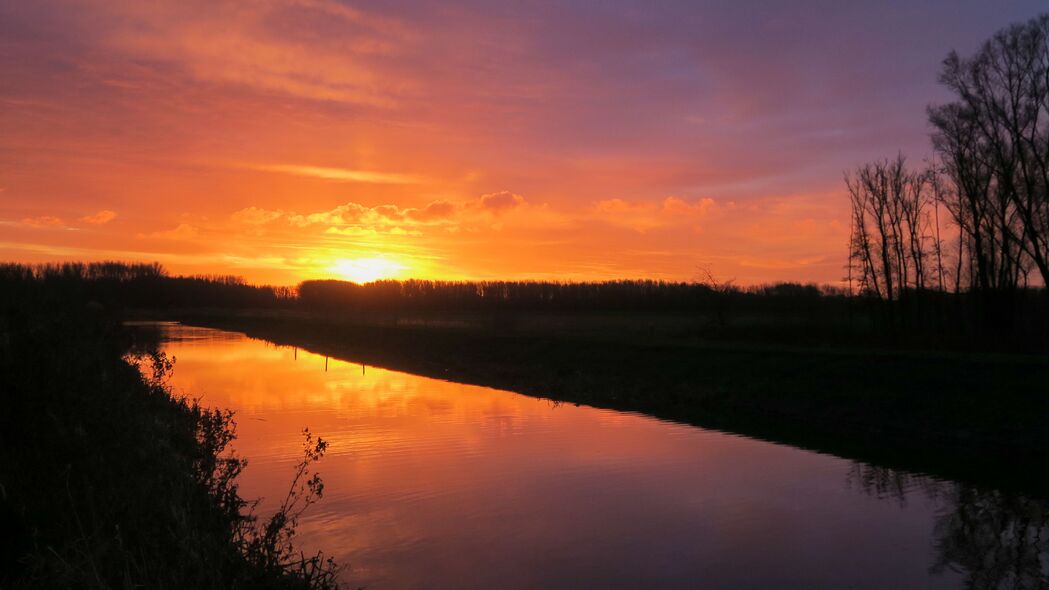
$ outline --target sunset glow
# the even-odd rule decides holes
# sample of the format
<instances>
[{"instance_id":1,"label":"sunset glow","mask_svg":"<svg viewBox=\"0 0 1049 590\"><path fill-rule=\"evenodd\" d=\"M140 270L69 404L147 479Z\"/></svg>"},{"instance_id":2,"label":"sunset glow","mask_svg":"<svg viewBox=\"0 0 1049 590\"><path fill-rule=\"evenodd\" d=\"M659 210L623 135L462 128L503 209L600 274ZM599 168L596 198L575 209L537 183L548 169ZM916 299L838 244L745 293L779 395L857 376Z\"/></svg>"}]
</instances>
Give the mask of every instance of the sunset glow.
<instances>
[{"instance_id":1,"label":"sunset glow","mask_svg":"<svg viewBox=\"0 0 1049 590\"><path fill-rule=\"evenodd\" d=\"M998 27L1036 12L1040 2L966 3L963 9L901 3L898 12L872 5L802 3L749 10L735 4L636 6L628 2L535 7L467 3L454 10L441 1L363 5L340 0L197 1L0 1L0 259L24 262L111 259L160 262L174 273L235 273L255 282L291 284L329 272L332 278L593 279L640 278L692 280L701 266L742 284L787 280L841 283L849 224L842 170L901 149L917 162L930 152L923 108L943 96L935 75L947 49L967 50Z\"/></svg>"},{"instance_id":2,"label":"sunset glow","mask_svg":"<svg viewBox=\"0 0 1049 590\"><path fill-rule=\"evenodd\" d=\"M362 258L353 260L346 259L337 261L329 270L335 277L358 283L365 283L383 279L399 279L405 270L405 266L383 258Z\"/></svg>"},{"instance_id":3,"label":"sunset glow","mask_svg":"<svg viewBox=\"0 0 1049 590\"><path fill-rule=\"evenodd\" d=\"M0 588L63 587L484 589L1049 588L1049 395L1049 2L1045 0L601 0L0 0L0 516L4 532Z\"/></svg>"}]
</instances>

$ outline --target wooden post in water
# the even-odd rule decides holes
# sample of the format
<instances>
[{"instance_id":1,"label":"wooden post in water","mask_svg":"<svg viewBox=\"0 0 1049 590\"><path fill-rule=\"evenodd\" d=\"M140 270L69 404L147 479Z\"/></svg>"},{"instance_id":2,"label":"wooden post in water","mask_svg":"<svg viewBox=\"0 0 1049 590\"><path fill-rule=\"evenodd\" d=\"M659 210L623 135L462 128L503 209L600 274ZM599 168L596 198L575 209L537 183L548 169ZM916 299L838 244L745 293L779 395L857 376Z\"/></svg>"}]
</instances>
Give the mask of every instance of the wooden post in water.
<instances>
[{"instance_id":1,"label":"wooden post in water","mask_svg":"<svg viewBox=\"0 0 1049 590\"><path fill-rule=\"evenodd\" d=\"M328 370L328 358L326 355L325 360L325 372L329 371Z\"/></svg>"},{"instance_id":2,"label":"wooden post in water","mask_svg":"<svg viewBox=\"0 0 1049 590\"><path fill-rule=\"evenodd\" d=\"M297 347L295 347L294 350L294 355L293 360L296 360L297 362Z\"/></svg>"}]
</instances>

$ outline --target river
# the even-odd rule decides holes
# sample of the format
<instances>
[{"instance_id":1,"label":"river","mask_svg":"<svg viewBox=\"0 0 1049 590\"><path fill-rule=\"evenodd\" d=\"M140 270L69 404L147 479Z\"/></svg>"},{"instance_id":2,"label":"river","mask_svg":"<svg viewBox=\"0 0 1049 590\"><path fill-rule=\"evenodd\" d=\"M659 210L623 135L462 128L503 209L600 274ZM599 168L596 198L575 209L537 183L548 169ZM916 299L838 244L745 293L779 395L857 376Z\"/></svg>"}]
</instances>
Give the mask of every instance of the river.
<instances>
[{"instance_id":1,"label":"river","mask_svg":"<svg viewBox=\"0 0 1049 590\"><path fill-rule=\"evenodd\" d=\"M162 349L177 359L170 383L176 392L201 399L204 405L235 410L238 429L235 451L250 461L240 480L243 497L263 497L262 514L282 498L301 454L304 426L331 443L318 468L325 483L325 496L302 517L297 541L307 551L322 549L343 564L346 586L374 589L445 588L833 588L1042 588L1049 570L1049 510L1044 502L631 413L554 402L493 389L432 379L339 360L218 330L160 322Z\"/></svg>"}]
</instances>

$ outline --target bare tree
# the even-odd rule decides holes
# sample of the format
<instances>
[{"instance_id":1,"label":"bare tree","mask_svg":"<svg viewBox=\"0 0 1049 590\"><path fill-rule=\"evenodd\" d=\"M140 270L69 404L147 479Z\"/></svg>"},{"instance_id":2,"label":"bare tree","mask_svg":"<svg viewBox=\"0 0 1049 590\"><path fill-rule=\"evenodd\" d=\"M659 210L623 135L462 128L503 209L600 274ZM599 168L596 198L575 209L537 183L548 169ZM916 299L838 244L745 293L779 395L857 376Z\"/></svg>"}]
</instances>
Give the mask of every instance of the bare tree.
<instances>
[{"instance_id":1,"label":"bare tree","mask_svg":"<svg viewBox=\"0 0 1049 590\"><path fill-rule=\"evenodd\" d=\"M919 321L933 308L942 323L942 294L952 279L958 318L969 317L962 331L976 327L984 334L1007 342L1021 323L1020 309L1030 300L1024 292L1033 281L1049 287L1049 14L1000 30L968 58L952 52L943 62L940 80L955 96L954 100L928 108L936 159L928 172L908 171L902 157L863 165L845 176L852 207L849 277L855 276L861 291L888 302L890 326L897 306ZM940 232L955 234L946 244Z\"/></svg>"},{"instance_id":2,"label":"bare tree","mask_svg":"<svg viewBox=\"0 0 1049 590\"><path fill-rule=\"evenodd\" d=\"M929 287L928 266L930 259L930 244L936 244L936 238L928 212L932 199L929 171L915 172L907 169L905 158L901 155L894 159L866 164L846 175L845 179L852 205L852 233L850 258L862 289L890 302L906 298L909 292L925 290Z\"/></svg>"},{"instance_id":3,"label":"bare tree","mask_svg":"<svg viewBox=\"0 0 1049 590\"><path fill-rule=\"evenodd\" d=\"M929 117L934 129L933 141L946 173L954 185L955 198L947 201L949 211L966 236L974 269L971 286L980 289L1013 289L1025 283L1032 265L1037 268L1043 283L1049 285L1049 14L1001 30L968 59L952 52L944 62L940 80L957 96L955 102L929 108Z\"/></svg>"}]
</instances>

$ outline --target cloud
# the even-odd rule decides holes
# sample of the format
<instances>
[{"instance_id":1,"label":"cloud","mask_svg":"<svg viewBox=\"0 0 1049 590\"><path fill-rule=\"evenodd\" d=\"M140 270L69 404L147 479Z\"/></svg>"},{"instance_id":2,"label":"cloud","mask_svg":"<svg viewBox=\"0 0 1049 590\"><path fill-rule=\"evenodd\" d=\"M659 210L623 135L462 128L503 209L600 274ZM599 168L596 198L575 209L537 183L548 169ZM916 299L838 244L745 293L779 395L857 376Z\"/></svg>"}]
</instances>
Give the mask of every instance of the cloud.
<instances>
[{"instance_id":1,"label":"cloud","mask_svg":"<svg viewBox=\"0 0 1049 590\"><path fill-rule=\"evenodd\" d=\"M374 221L383 220L383 215L375 210L353 202L348 202L330 210L303 215L288 213L288 220L294 225L301 227L318 224L331 225L347 225L365 222L368 217Z\"/></svg>"},{"instance_id":2,"label":"cloud","mask_svg":"<svg viewBox=\"0 0 1049 590\"><path fill-rule=\"evenodd\" d=\"M341 225L366 224L371 225L382 225L399 224L406 221L425 223L439 218L427 214L425 209L402 209L395 205L381 205L373 207L368 207L351 201L327 211L304 215L294 215L290 219L293 224L301 226L316 224Z\"/></svg>"},{"instance_id":3,"label":"cloud","mask_svg":"<svg viewBox=\"0 0 1049 590\"><path fill-rule=\"evenodd\" d=\"M430 203L421 209L410 209L405 211L405 216L415 221L423 222L427 222L446 219L454 215L457 209L456 205L448 201L438 200Z\"/></svg>"},{"instance_id":4,"label":"cloud","mask_svg":"<svg viewBox=\"0 0 1049 590\"><path fill-rule=\"evenodd\" d=\"M496 193L492 193L481 196L478 202L481 208L494 214L499 215L507 211L517 208L525 203L525 199L519 195L504 190Z\"/></svg>"},{"instance_id":5,"label":"cloud","mask_svg":"<svg viewBox=\"0 0 1049 590\"><path fill-rule=\"evenodd\" d=\"M365 228L356 226L342 227L337 227L333 226L325 229L324 234L334 235L358 237L379 235L379 232L372 228Z\"/></svg>"},{"instance_id":6,"label":"cloud","mask_svg":"<svg viewBox=\"0 0 1049 590\"><path fill-rule=\"evenodd\" d=\"M263 225L279 218L285 214L280 210L268 210L252 206L247 208L239 210L231 215L231 219L236 223L248 225Z\"/></svg>"},{"instance_id":7,"label":"cloud","mask_svg":"<svg viewBox=\"0 0 1049 590\"><path fill-rule=\"evenodd\" d=\"M295 228L321 227L326 234L345 236L371 236L383 234L409 236L421 235L424 228L437 226L450 232L462 229L493 227L492 216L504 218L509 212L526 208L544 221L550 221L552 214L546 207L531 207L523 196L506 191L482 195L474 200L455 202L443 199L435 200L421 207L403 207L393 204L370 206L350 201L327 210L308 213L268 209L252 206L234 212L229 219L250 233L258 235L263 228L277 222Z\"/></svg>"},{"instance_id":8,"label":"cloud","mask_svg":"<svg viewBox=\"0 0 1049 590\"><path fill-rule=\"evenodd\" d=\"M397 226L381 231L374 228L368 228L356 226L342 227L335 227L333 226L326 229L323 233L331 235L352 236L356 237L369 236L376 236L385 233L385 234L401 236L415 236L422 235L422 232L418 230L408 230L401 227Z\"/></svg>"},{"instance_id":9,"label":"cloud","mask_svg":"<svg viewBox=\"0 0 1049 590\"><path fill-rule=\"evenodd\" d=\"M652 207L650 203L631 203L619 198L603 200L596 203L594 207L598 212L608 214L619 214L636 212L641 211L649 211Z\"/></svg>"},{"instance_id":10,"label":"cloud","mask_svg":"<svg viewBox=\"0 0 1049 590\"><path fill-rule=\"evenodd\" d=\"M289 218L293 224L302 226L319 223L342 225L357 224L431 224L443 222L455 217L462 207L449 201L440 200L432 202L421 208L402 208L392 204L387 204L370 207L351 202L340 205L328 211L304 215L291 215Z\"/></svg>"},{"instance_id":11,"label":"cloud","mask_svg":"<svg viewBox=\"0 0 1049 590\"><path fill-rule=\"evenodd\" d=\"M101 3L98 8L111 14L110 21L124 24L107 39L110 47L137 57L177 66L197 80L249 87L269 93L281 93L299 98L387 108L395 103L395 93L404 89L386 82L376 61L398 52L411 35L397 21L351 8L333 0L274 0L252 3L250 9L235 1L215 0L204 2L184 0L170 3L122 3L111 8ZM329 35L317 35L317 29L325 30Z\"/></svg>"},{"instance_id":12,"label":"cloud","mask_svg":"<svg viewBox=\"0 0 1049 590\"><path fill-rule=\"evenodd\" d=\"M702 198L692 203L690 203L680 198L672 196L665 199L662 204L663 211L676 215L699 216L704 216L717 206L716 200L709 198Z\"/></svg>"},{"instance_id":13,"label":"cloud","mask_svg":"<svg viewBox=\"0 0 1049 590\"><path fill-rule=\"evenodd\" d=\"M199 230L195 227L187 223L183 223L172 229L145 234L139 234L139 237L158 238L176 240L187 240L195 238L199 235Z\"/></svg>"},{"instance_id":14,"label":"cloud","mask_svg":"<svg viewBox=\"0 0 1049 590\"><path fill-rule=\"evenodd\" d=\"M71 230L75 230L76 228L70 227L65 220L59 217L51 215L40 215L42 216L28 217L20 220L19 225L34 228L61 228ZM117 217L117 213L110 210L101 210L96 213L79 218L79 221L85 223L93 225L102 225L108 223Z\"/></svg>"},{"instance_id":15,"label":"cloud","mask_svg":"<svg viewBox=\"0 0 1049 590\"><path fill-rule=\"evenodd\" d=\"M48 215L36 216L38 217L25 218L20 221L22 225L35 228L57 228L66 226L65 222L60 218Z\"/></svg>"},{"instance_id":16,"label":"cloud","mask_svg":"<svg viewBox=\"0 0 1049 590\"><path fill-rule=\"evenodd\" d=\"M691 202L671 195L660 202L642 201L632 202L617 198L599 201L592 206L596 217L610 224L629 228L641 233L660 228L694 224L708 216L719 208L719 204L713 198L702 198Z\"/></svg>"},{"instance_id":17,"label":"cloud","mask_svg":"<svg viewBox=\"0 0 1049 590\"><path fill-rule=\"evenodd\" d=\"M85 216L80 219L83 222L94 225L103 225L110 222L117 217L117 212L110 210L101 210L94 214Z\"/></svg>"},{"instance_id":18,"label":"cloud","mask_svg":"<svg viewBox=\"0 0 1049 590\"><path fill-rule=\"evenodd\" d=\"M326 233L342 235L372 235L378 232L399 233L406 235L415 235L399 227L403 225L425 225L439 223L452 217L458 208L453 204L445 201L435 201L422 208L403 208L390 204L370 207L353 202L348 202L326 211L304 214L298 214L293 212L269 211L252 207L235 213L233 219L250 219L265 223L281 217L292 226L305 227L320 225L329 226Z\"/></svg>"},{"instance_id":19,"label":"cloud","mask_svg":"<svg viewBox=\"0 0 1049 590\"><path fill-rule=\"evenodd\" d=\"M380 183L399 184L414 184L422 182L422 179L411 175L362 170L301 165L254 165L249 168L264 171L282 173L328 180L344 182Z\"/></svg>"},{"instance_id":20,"label":"cloud","mask_svg":"<svg viewBox=\"0 0 1049 590\"><path fill-rule=\"evenodd\" d=\"M525 202L523 197L509 193L498 193L482 196L476 201L458 204L445 200L436 200L420 208L404 208L391 204L387 204L370 207L349 201L330 210L308 214L289 213L285 216L291 224L301 227L318 224L337 226L359 225L374 226L429 225L461 222L473 211L485 211L499 213L516 207Z\"/></svg>"}]
</instances>

